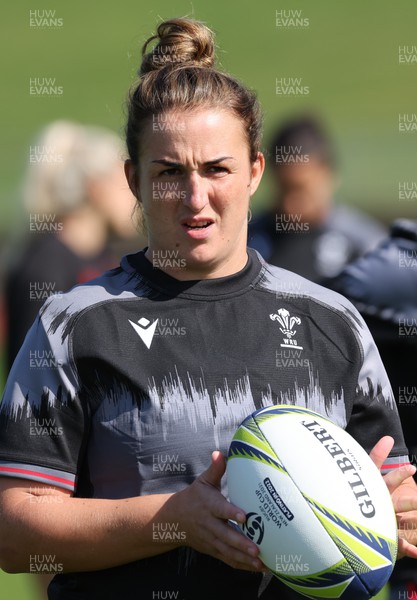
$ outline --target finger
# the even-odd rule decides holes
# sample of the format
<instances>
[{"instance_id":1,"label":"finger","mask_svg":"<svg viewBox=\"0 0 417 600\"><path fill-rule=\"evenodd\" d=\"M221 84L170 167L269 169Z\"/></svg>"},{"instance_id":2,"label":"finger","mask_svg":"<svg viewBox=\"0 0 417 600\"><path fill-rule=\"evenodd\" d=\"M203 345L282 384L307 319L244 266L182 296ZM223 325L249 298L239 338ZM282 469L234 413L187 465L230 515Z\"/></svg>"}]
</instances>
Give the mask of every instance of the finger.
<instances>
[{"instance_id":1,"label":"finger","mask_svg":"<svg viewBox=\"0 0 417 600\"><path fill-rule=\"evenodd\" d=\"M394 439L390 436L384 436L376 444L371 451L369 455L378 469L381 469L394 444Z\"/></svg>"},{"instance_id":2,"label":"finger","mask_svg":"<svg viewBox=\"0 0 417 600\"><path fill-rule=\"evenodd\" d=\"M406 556L412 558L417 559L417 547L411 544L405 540L401 538L399 538L398 547L398 553L397 557L398 559Z\"/></svg>"},{"instance_id":3,"label":"finger","mask_svg":"<svg viewBox=\"0 0 417 600\"><path fill-rule=\"evenodd\" d=\"M400 530L405 529L413 529L417 532L417 510L411 510L413 511L401 512L396 513L398 527Z\"/></svg>"},{"instance_id":4,"label":"finger","mask_svg":"<svg viewBox=\"0 0 417 600\"><path fill-rule=\"evenodd\" d=\"M212 519L206 523L204 539L200 540L205 547L207 552L211 553L214 546L218 551L223 553L226 547L235 552L233 560L244 563L248 566L253 564L254 559L258 559L259 549L254 543L245 536L240 531L225 523L216 519Z\"/></svg>"},{"instance_id":5,"label":"finger","mask_svg":"<svg viewBox=\"0 0 417 600\"><path fill-rule=\"evenodd\" d=\"M224 524L218 521L213 528L217 538L227 545L253 558L257 558L260 551L258 546L254 542L250 540L238 529L228 524Z\"/></svg>"},{"instance_id":6,"label":"finger","mask_svg":"<svg viewBox=\"0 0 417 600\"><path fill-rule=\"evenodd\" d=\"M251 570L262 568L262 564L259 560L259 548L240 531L234 527L219 520L213 519L206 524L206 540L205 545L208 545L210 554L215 547L217 553L221 555L220 559L237 568L236 563L243 565Z\"/></svg>"},{"instance_id":7,"label":"finger","mask_svg":"<svg viewBox=\"0 0 417 600\"><path fill-rule=\"evenodd\" d=\"M243 552L239 551L220 540L216 540L214 544L216 549L218 558L224 562L225 562L234 568L252 571L263 571L265 567L261 561L257 558L251 557Z\"/></svg>"},{"instance_id":8,"label":"finger","mask_svg":"<svg viewBox=\"0 0 417 600\"><path fill-rule=\"evenodd\" d=\"M388 489L391 494L407 479L413 476L416 470L414 466L410 464L403 466L388 473L383 477ZM417 489L410 488L410 496L412 496L412 491L416 495ZM404 494L407 488L405 485Z\"/></svg>"},{"instance_id":9,"label":"finger","mask_svg":"<svg viewBox=\"0 0 417 600\"><path fill-rule=\"evenodd\" d=\"M413 521L409 523L401 523L398 529L398 537L411 544L415 546L417 543L417 536L416 525Z\"/></svg>"},{"instance_id":10,"label":"finger","mask_svg":"<svg viewBox=\"0 0 417 600\"><path fill-rule=\"evenodd\" d=\"M208 469L201 474L200 479L205 483L219 489L221 484L221 479L225 472L226 466L224 458L222 454L218 451L214 451L211 458L212 460L210 465Z\"/></svg>"},{"instance_id":11,"label":"finger","mask_svg":"<svg viewBox=\"0 0 417 600\"><path fill-rule=\"evenodd\" d=\"M204 501L206 505L205 515L204 518L208 518L212 516L219 519L223 522L232 521L243 524L246 520L246 516L245 511L231 503L216 489L206 485L202 492L204 495ZM204 479L199 481L200 490L205 483Z\"/></svg>"},{"instance_id":12,"label":"finger","mask_svg":"<svg viewBox=\"0 0 417 600\"><path fill-rule=\"evenodd\" d=\"M406 513L410 511L417 511L417 499L415 496L407 495L402 495L397 497L392 497L395 513ZM415 522L417 517L412 516L406 521L411 522Z\"/></svg>"}]
</instances>

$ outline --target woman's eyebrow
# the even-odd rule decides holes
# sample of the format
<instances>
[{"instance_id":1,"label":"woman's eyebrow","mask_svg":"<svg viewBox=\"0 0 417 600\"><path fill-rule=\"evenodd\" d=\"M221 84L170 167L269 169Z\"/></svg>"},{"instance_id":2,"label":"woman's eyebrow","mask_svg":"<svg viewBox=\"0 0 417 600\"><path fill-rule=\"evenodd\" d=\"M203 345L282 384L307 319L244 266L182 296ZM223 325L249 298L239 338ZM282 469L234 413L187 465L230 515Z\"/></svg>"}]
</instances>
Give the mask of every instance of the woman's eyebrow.
<instances>
[{"instance_id":1,"label":"woman's eyebrow","mask_svg":"<svg viewBox=\"0 0 417 600\"><path fill-rule=\"evenodd\" d=\"M159 159L151 161L153 163L165 165L165 166L178 167L182 166L181 163L173 162L174 161L169 161L165 159Z\"/></svg>"},{"instance_id":2,"label":"woman's eyebrow","mask_svg":"<svg viewBox=\"0 0 417 600\"><path fill-rule=\"evenodd\" d=\"M180 167L185 166L182 164L174 161L170 161L165 159L158 159L151 161L152 163L161 164L165 166L176 167ZM217 158L203 163L204 166L209 166L220 163L221 162L228 159L235 160L234 157L230 156L223 156L218 158Z\"/></svg>"}]
</instances>

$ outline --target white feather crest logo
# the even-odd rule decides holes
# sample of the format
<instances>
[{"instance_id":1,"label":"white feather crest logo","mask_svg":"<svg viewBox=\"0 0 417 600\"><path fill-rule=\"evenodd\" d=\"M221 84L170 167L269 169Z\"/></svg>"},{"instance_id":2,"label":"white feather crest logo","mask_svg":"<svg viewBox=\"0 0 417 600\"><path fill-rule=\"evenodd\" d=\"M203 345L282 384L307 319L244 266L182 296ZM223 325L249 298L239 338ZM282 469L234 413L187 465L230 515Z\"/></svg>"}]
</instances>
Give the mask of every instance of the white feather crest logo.
<instances>
[{"instance_id":1,"label":"white feather crest logo","mask_svg":"<svg viewBox=\"0 0 417 600\"><path fill-rule=\"evenodd\" d=\"M283 308L279 308L276 313L271 313L269 316L271 320L276 321L280 324L280 330L285 337L283 341L282 347L290 347L294 348L303 349L303 347L298 345L295 339L293 338L297 331L294 329L294 325L301 325L301 319L296 316L291 316L288 310Z\"/></svg>"}]
</instances>

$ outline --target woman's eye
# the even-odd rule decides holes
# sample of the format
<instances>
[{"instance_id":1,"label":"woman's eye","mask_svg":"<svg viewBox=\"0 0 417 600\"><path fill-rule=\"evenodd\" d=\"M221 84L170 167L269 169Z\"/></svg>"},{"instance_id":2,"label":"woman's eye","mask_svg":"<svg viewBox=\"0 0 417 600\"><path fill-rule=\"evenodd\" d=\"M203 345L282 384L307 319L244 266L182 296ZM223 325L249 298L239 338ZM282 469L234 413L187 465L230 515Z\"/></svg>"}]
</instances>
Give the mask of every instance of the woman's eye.
<instances>
[{"instance_id":1,"label":"woman's eye","mask_svg":"<svg viewBox=\"0 0 417 600\"><path fill-rule=\"evenodd\" d=\"M213 166L208 169L209 174L210 173L227 173L228 171L229 170L225 167L221 166Z\"/></svg>"},{"instance_id":2,"label":"woman's eye","mask_svg":"<svg viewBox=\"0 0 417 600\"><path fill-rule=\"evenodd\" d=\"M160 175L165 176L165 175L169 176L173 176L181 174L180 169L176 168L169 168L167 169L166 169L161 172L160 171Z\"/></svg>"}]
</instances>

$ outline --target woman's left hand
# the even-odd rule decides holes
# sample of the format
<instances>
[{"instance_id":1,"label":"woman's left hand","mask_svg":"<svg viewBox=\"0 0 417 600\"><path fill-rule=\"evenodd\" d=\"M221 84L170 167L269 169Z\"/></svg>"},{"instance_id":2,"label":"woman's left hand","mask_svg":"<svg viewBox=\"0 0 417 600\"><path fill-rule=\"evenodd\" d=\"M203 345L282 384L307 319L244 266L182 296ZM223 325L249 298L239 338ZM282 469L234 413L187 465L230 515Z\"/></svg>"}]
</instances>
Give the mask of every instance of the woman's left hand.
<instances>
[{"instance_id":1,"label":"woman's left hand","mask_svg":"<svg viewBox=\"0 0 417 600\"><path fill-rule=\"evenodd\" d=\"M417 559L417 486L413 478L416 468L411 464L398 468L383 476L390 493L397 518L399 542L398 547L398 559L406 556ZM394 444L393 438L389 436L385 436L379 440L370 453L370 457L380 470Z\"/></svg>"}]
</instances>

